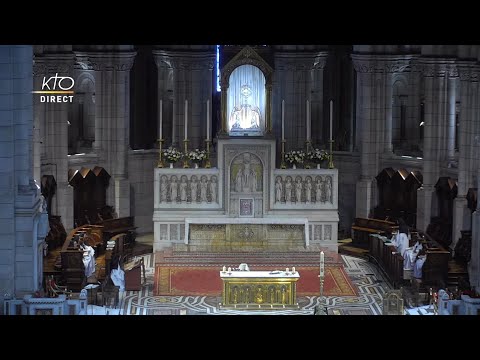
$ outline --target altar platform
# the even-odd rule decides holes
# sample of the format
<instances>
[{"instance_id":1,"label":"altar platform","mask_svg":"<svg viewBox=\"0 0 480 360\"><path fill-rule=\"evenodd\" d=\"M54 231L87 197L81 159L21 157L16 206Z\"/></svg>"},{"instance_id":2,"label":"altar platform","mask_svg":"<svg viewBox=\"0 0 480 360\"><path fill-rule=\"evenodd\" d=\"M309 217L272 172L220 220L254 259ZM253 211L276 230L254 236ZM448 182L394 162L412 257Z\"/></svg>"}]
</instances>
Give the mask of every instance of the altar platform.
<instances>
[{"instance_id":1,"label":"altar platform","mask_svg":"<svg viewBox=\"0 0 480 360\"><path fill-rule=\"evenodd\" d=\"M263 310L268 309L298 309L299 307L297 300L296 284L300 277L299 271L220 271L220 277L223 282L222 301L218 308L233 309Z\"/></svg>"}]
</instances>

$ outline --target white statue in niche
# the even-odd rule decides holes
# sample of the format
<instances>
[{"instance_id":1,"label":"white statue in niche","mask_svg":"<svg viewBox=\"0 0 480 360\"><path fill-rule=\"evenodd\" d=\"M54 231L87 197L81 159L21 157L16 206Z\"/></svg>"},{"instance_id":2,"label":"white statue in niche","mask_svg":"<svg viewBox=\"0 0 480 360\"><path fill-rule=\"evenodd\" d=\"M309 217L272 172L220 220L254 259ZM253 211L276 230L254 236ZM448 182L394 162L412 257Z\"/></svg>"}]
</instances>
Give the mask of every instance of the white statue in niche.
<instances>
[{"instance_id":1,"label":"white statue in niche","mask_svg":"<svg viewBox=\"0 0 480 360\"><path fill-rule=\"evenodd\" d=\"M242 168L239 168L235 179L235 191L238 192L242 192L243 190L243 177L244 177Z\"/></svg>"},{"instance_id":2,"label":"white statue in niche","mask_svg":"<svg viewBox=\"0 0 480 360\"><path fill-rule=\"evenodd\" d=\"M206 176L202 176L201 178L200 187L200 201L203 202L207 202L207 181Z\"/></svg>"},{"instance_id":3,"label":"white statue in niche","mask_svg":"<svg viewBox=\"0 0 480 360\"><path fill-rule=\"evenodd\" d=\"M211 201L212 203L216 203L217 201L217 180L216 176L212 176L210 182L209 180L210 189Z\"/></svg>"},{"instance_id":4,"label":"white statue in niche","mask_svg":"<svg viewBox=\"0 0 480 360\"><path fill-rule=\"evenodd\" d=\"M170 189L170 198L171 202L175 202L177 201L178 193L178 187L177 178L174 174L171 178Z\"/></svg>"},{"instance_id":5,"label":"white statue in niche","mask_svg":"<svg viewBox=\"0 0 480 360\"><path fill-rule=\"evenodd\" d=\"M281 180L281 177L277 177L276 179L275 188L275 196L276 202L281 202L281 199L283 187Z\"/></svg>"},{"instance_id":6,"label":"white statue in niche","mask_svg":"<svg viewBox=\"0 0 480 360\"><path fill-rule=\"evenodd\" d=\"M291 201L292 187L291 177L289 175L286 179L285 188L285 200L286 202L290 202Z\"/></svg>"},{"instance_id":7,"label":"white statue in niche","mask_svg":"<svg viewBox=\"0 0 480 360\"><path fill-rule=\"evenodd\" d=\"M305 189L305 197L306 203L310 203L311 199L311 193L312 187L311 178L309 177L306 178Z\"/></svg>"},{"instance_id":8,"label":"white statue in niche","mask_svg":"<svg viewBox=\"0 0 480 360\"><path fill-rule=\"evenodd\" d=\"M197 179L195 175L194 174L191 178L190 186L191 194L191 202L197 202L197 198L198 198L197 194L198 188L198 183Z\"/></svg>"},{"instance_id":9,"label":"white statue in niche","mask_svg":"<svg viewBox=\"0 0 480 360\"><path fill-rule=\"evenodd\" d=\"M315 185L315 198L317 203L321 202L322 184L322 179L321 177L317 177Z\"/></svg>"},{"instance_id":10,"label":"white statue in niche","mask_svg":"<svg viewBox=\"0 0 480 360\"><path fill-rule=\"evenodd\" d=\"M160 185L160 201L163 202L167 200L167 194L168 188L167 177L164 175L161 176Z\"/></svg>"},{"instance_id":11,"label":"white statue in niche","mask_svg":"<svg viewBox=\"0 0 480 360\"><path fill-rule=\"evenodd\" d=\"M180 189L180 200L183 202L187 200L187 180L186 176L182 176L181 179L181 181L179 185Z\"/></svg>"},{"instance_id":12,"label":"white statue in niche","mask_svg":"<svg viewBox=\"0 0 480 360\"><path fill-rule=\"evenodd\" d=\"M325 201L332 202L332 178L329 176L326 177L325 191L325 195L326 199Z\"/></svg>"},{"instance_id":13,"label":"white statue in niche","mask_svg":"<svg viewBox=\"0 0 480 360\"><path fill-rule=\"evenodd\" d=\"M296 179L295 186L296 202L301 202L302 185L303 185L300 177L297 177Z\"/></svg>"},{"instance_id":14,"label":"white statue in niche","mask_svg":"<svg viewBox=\"0 0 480 360\"><path fill-rule=\"evenodd\" d=\"M259 190L258 176L257 171L259 165L251 161L250 153L245 153L243 156L243 162L237 164L238 170L235 176L234 183L234 187L236 192L255 192Z\"/></svg>"}]
</instances>

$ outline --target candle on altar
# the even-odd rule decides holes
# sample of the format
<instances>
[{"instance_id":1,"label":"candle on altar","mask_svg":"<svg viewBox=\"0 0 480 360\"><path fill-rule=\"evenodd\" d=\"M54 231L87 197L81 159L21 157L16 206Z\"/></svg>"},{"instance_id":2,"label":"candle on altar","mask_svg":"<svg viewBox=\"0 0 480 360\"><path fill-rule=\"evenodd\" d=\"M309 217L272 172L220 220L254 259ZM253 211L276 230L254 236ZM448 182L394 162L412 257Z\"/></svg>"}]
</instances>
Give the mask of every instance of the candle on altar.
<instances>
[{"instance_id":1,"label":"candle on altar","mask_svg":"<svg viewBox=\"0 0 480 360\"><path fill-rule=\"evenodd\" d=\"M321 251L320 256L320 276L324 276L324 253L325 252Z\"/></svg>"},{"instance_id":2,"label":"candle on altar","mask_svg":"<svg viewBox=\"0 0 480 360\"><path fill-rule=\"evenodd\" d=\"M310 111L311 111L310 105L310 101L308 99L306 102L306 140L309 141L311 140L311 115Z\"/></svg>"},{"instance_id":3,"label":"candle on altar","mask_svg":"<svg viewBox=\"0 0 480 360\"><path fill-rule=\"evenodd\" d=\"M286 101L282 100L281 118L281 135L282 141L285 140L284 133L284 126L285 108L285 102Z\"/></svg>"},{"instance_id":4,"label":"candle on altar","mask_svg":"<svg viewBox=\"0 0 480 360\"><path fill-rule=\"evenodd\" d=\"M161 98L159 106L159 124L158 139L162 139L163 115L163 101Z\"/></svg>"},{"instance_id":5,"label":"candle on altar","mask_svg":"<svg viewBox=\"0 0 480 360\"><path fill-rule=\"evenodd\" d=\"M207 100L207 106L206 113L207 119L206 125L207 129L206 132L207 132L206 136L206 140L209 141L210 139L210 108L209 110L210 102L208 98Z\"/></svg>"},{"instance_id":6,"label":"candle on altar","mask_svg":"<svg viewBox=\"0 0 480 360\"><path fill-rule=\"evenodd\" d=\"M287 267L285 271L287 274L289 272L289 268Z\"/></svg>"},{"instance_id":7,"label":"candle on altar","mask_svg":"<svg viewBox=\"0 0 480 360\"><path fill-rule=\"evenodd\" d=\"M333 139L332 136L333 120L333 100L330 100L330 141L334 140Z\"/></svg>"},{"instance_id":8,"label":"candle on altar","mask_svg":"<svg viewBox=\"0 0 480 360\"><path fill-rule=\"evenodd\" d=\"M187 140L187 132L188 114L188 101L189 100L185 99L185 113L184 130L184 140Z\"/></svg>"},{"instance_id":9,"label":"candle on altar","mask_svg":"<svg viewBox=\"0 0 480 360\"><path fill-rule=\"evenodd\" d=\"M228 272L231 272L231 267L228 267Z\"/></svg>"},{"instance_id":10,"label":"candle on altar","mask_svg":"<svg viewBox=\"0 0 480 360\"><path fill-rule=\"evenodd\" d=\"M292 273L295 273L296 271L295 267L292 267Z\"/></svg>"},{"instance_id":11,"label":"candle on altar","mask_svg":"<svg viewBox=\"0 0 480 360\"><path fill-rule=\"evenodd\" d=\"M223 266L223 267L222 271L225 272L226 272L226 266Z\"/></svg>"}]
</instances>

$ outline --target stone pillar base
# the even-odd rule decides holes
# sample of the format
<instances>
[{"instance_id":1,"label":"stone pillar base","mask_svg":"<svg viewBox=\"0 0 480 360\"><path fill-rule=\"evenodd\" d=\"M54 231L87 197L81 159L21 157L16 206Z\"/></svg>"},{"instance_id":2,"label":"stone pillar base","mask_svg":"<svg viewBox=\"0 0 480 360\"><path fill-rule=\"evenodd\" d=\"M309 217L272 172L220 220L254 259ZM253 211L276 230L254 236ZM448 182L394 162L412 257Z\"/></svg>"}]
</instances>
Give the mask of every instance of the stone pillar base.
<instances>
[{"instance_id":1,"label":"stone pillar base","mask_svg":"<svg viewBox=\"0 0 480 360\"><path fill-rule=\"evenodd\" d=\"M471 260L468 267L470 284L470 285L475 287L477 292L480 292L480 269L479 265L480 261L480 211L478 210L473 214L472 227L472 237Z\"/></svg>"},{"instance_id":2,"label":"stone pillar base","mask_svg":"<svg viewBox=\"0 0 480 360\"><path fill-rule=\"evenodd\" d=\"M419 230L426 231L428 225L429 225L432 214L432 206L433 186L423 186L417 190L417 210L416 225Z\"/></svg>"},{"instance_id":3,"label":"stone pillar base","mask_svg":"<svg viewBox=\"0 0 480 360\"><path fill-rule=\"evenodd\" d=\"M119 217L126 217L130 216L130 183L128 179L114 179L115 189L115 209Z\"/></svg>"},{"instance_id":4,"label":"stone pillar base","mask_svg":"<svg viewBox=\"0 0 480 360\"><path fill-rule=\"evenodd\" d=\"M364 179L356 182L356 217L368 218L371 214L370 213L374 206L374 199L373 184L372 180L368 179Z\"/></svg>"},{"instance_id":5,"label":"stone pillar base","mask_svg":"<svg viewBox=\"0 0 480 360\"><path fill-rule=\"evenodd\" d=\"M453 217L452 236L452 243L450 244L450 248L453 252L458 241L461 236L461 230L468 229L472 228L470 223L471 219L470 218L470 211L467 207L467 201L465 196L461 196L454 199L453 211L454 211Z\"/></svg>"},{"instance_id":6,"label":"stone pillar base","mask_svg":"<svg viewBox=\"0 0 480 360\"><path fill-rule=\"evenodd\" d=\"M56 205L57 212L55 215L61 216L61 219L67 233L74 228L73 210L73 188L67 183L59 183L57 186L57 190L55 195L57 207Z\"/></svg>"}]
</instances>

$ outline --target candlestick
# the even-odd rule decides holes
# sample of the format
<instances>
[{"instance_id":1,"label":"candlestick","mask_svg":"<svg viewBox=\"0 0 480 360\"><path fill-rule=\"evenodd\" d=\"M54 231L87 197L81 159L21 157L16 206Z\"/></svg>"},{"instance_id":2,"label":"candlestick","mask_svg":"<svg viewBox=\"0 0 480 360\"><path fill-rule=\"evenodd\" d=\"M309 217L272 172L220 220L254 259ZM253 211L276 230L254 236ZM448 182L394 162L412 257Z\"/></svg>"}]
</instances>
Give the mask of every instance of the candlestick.
<instances>
[{"instance_id":1,"label":"candlestick","mask_svg":"<svg viewBox=\"0 0 480 360\"><path fill-rule=\"evenodd\" d=\"M189 100L185 99L185 113L184 130L184 140L186 140L188 139L187 134L188 116L188 101Z\"/></svg>"},{"instance_id":2,"label":"candlestick","mask_svg":"<svg viewBox=\"0 0 480 360\"><path fill-rule=\"evenodd\" d=\"M158 139L162 139L162 135L163 121L163 101L161 98L159 105L159 124Z\"/></svg>"},{"instance_id":3,"label":"candlestick","mask_svg":"<svg viewBox=\"0 0 480 360\"><path fill-rule=\"evenodd\" d=\"M189 140L185 139L184 140L184 154L183 168L188 168L190 167L188 163L188 157L186 156L188 153L188 144Z\"/></svg>"},{"instance_id":4,"label":"candlestick","mask_svg":"<svg viewBox=\"0 0 480 360\"><path fill-rule=\"evenodd\" d=\"M211 168L210 157L210 144L211 142L208 138L206 141L205 139L206 147L206 159L205 168Z\"/></svg>"},{"instance_id":5,"label":"candlestick","mask_svg":"<svg viewBox=\"0 0 480 360\"><path fill-rule=\"evenodd\" d=\"M335 141L331 140L329 141L330 145L330 149L329 160L328 166L330 169L334 168L333 159L333 142Z\"/></svg>"},{"instance_id":6,"label":"candlestick","mask_svg":"<svg viewBox=\"0 0 480 360\"><path fill-rule=\"evenodd\" d=\"M284 131L284 126L285 108L285 102L286 101L282 100L281 118L281 138L283 142L285 140Z\"/></svg>"},{"instance_id":7,"label":"candlestick","mask_svg":"<svg viewBox=\"0 0 480 360\"><path fill-rule=\"evenodd\" d=\"M295 273L296 272L296 268L294 267L292 267L292 273Z\"/></svg>"},{"instance_id":8,"label":"candlestick","mask_svg":"<svg viewBox=\"0 0 480 360\"><path fill-rule=\"evenodd\" d=\"M310 102L308 99L306 102L306 140L309 141L310 141L311 137L311 128L310 107Z\"/></svg>"},{"instance_id":9,"label":"candlestick","mask_svg":"<svg viewBox=\"0 0 480 360\"><path fill-rule=\"evenodd\" d=\"M206 132L207 132L206 136L206 140L209 141L210 139L210 108L209 110L210 105L210 101L211 100L207 99L207 107L206 111L207 121L206 125L207 129Z\"/></svg>"},{"instance_id":10,"label":"candlestick","mask_svg":"<svg viewBox=\"0 0 480 360\"><path fill-rule=\"evenodd\" d=\"M159 142L159 159L157 165L158 168L163 168L164 166L162 158L162 150L164 139L159 138L157 141Z\"/></svg>"},{"instance_id":11,"label":"candlestick","mask_svg":"<svg viewBox=\"0 0 480 360\"><path fill-rule=\"evenodd\" d=\"M223 266L223 267L222 271L225 272L226 272L226 266Z\"/></svg>"},{"instance_id":12,"label":"candlestick","mask_svg":"<svg viewBox=\"0 0 480 360\"><path fill-rule=\"evenodd\" d=\"M320 256L320 276L324 276L324 253L325 252L321 251Z\"/></svg>"},{"instance_id":13,"label":"candlestick","mask_svg":"<svg viewBox=\"0 0 480 360\"><path fill-rule=\"evenodd\" d=\"M285 146L286 140L282 140L281 143L281 169L286 169L285 158Z\"/></svg>"},{"instance_id":14,"label":"candlestick","mask_svg":"<svg viewBox=\"0 0 480 360\"><path fill-rule=\"evenodd\" d=\"M332 135L333 121L333 100L330 100L330 129L329 140L332 141L333 139Z\"/></svg>"}]
</instances>

